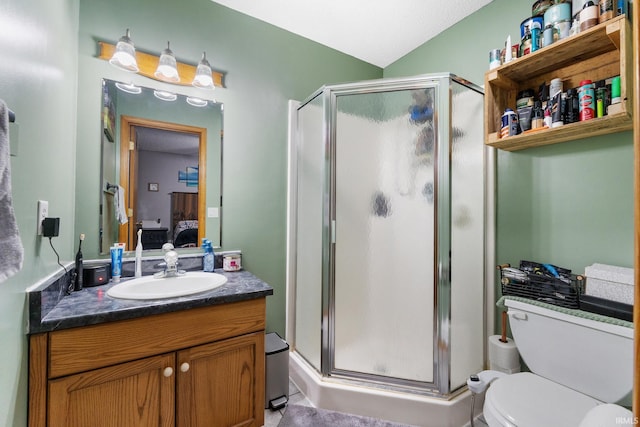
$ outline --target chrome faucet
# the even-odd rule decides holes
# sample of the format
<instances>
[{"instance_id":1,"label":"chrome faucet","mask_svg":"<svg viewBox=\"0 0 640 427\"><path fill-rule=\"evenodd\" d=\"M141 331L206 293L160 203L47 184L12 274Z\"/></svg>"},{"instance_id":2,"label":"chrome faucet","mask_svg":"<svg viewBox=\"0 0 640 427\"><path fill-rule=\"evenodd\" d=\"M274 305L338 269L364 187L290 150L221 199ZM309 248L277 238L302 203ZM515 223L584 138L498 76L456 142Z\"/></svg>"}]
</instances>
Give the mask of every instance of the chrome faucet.
<instances>
[{"instance_id":1,"label":"chrome faucet","mask_svg":"<svg viewBox=\"0 0 640 427\"><path fill-rule=\"evenodd\" d=\"M186 274L185 270L178 270L178 261L179 257L177 252L174 250L174 246L170 243L165 243L162 248L164 255L164 270L156 273L154 275L156 278L173 277Z\"/></svg>"}]
</instances>

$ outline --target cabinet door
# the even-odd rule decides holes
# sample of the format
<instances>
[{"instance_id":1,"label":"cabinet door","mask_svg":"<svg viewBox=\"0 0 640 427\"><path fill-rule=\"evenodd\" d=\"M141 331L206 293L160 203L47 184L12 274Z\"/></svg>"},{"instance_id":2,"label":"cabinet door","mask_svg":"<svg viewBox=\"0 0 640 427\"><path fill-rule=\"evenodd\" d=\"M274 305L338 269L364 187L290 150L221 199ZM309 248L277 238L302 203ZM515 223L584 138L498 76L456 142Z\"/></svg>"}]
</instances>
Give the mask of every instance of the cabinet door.
<instances>
[{"instance_id":1,"label":"cabinet door","mask_svg":"<svg viewBox=\"0 0 640 427\"><path fill-rule=\"evenodd\" d=\"M153 426L169 427L175 425L175 374L173 369L175 365L175 354L171 353L68 376L49 381L48 427L132 427Z\"/></svg>"},{"instance_id":2,"label":"cabinet door","mask_svg":"<svg viewBox=\"0 0 640 427\"><path fill-rule=\"evenodd\" d=\"M177 418L179 427L199 427L262 426L264 422L264 332L259 332L185 350L178 353L177 400Z\"/></svg>"}]
</instances>

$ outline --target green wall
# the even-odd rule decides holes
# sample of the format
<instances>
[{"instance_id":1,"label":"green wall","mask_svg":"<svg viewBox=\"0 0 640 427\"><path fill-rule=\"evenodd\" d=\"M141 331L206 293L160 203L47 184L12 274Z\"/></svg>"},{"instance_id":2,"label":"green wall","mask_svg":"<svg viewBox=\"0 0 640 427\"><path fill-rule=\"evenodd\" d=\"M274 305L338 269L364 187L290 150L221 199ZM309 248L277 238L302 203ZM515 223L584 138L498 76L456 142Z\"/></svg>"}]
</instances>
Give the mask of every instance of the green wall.
<instances>
[{"instance_id":1,"label":"green wall","mask_svg":"<svg viewBox=\"0 0 640 427\"><path fill-rule=\"evenodd\" d=\"M13 204L24 249L24 262L22 271L0 284L0 365L0 426L26 426L27 382L26 298L25 290L58 269L56 257L47 240L36 236L36 212L38 199L49 201L49 216L60 218L60 236L53 239L53 245L64 260L70 260L74 242L75 131L76 115L78 0L0 0L0 96L16 114L16 125L10 125L9 131L15 155L11 159Z\"/></svg>"},{"instance_id":2,"label":"green wall","mask_svg":"<svg viewBox=\"0 0 640 427\"><path fill-rule=\"evenodd\" d=\"M586 266L598 261L633 268L633 150L632 131L515 152L497 151L497 211L496 262L516 265L523 259L552 263L570 268L577 273L583 273ZM510 33L513 42L519 40L519 24L531 14L530 2L515 2L511 0L496 0L384 69L384 77L395 77L434 72L448 71L482 85L485 72L488 68L490 49L501 47Z\"/></svg>"}]
</instances>

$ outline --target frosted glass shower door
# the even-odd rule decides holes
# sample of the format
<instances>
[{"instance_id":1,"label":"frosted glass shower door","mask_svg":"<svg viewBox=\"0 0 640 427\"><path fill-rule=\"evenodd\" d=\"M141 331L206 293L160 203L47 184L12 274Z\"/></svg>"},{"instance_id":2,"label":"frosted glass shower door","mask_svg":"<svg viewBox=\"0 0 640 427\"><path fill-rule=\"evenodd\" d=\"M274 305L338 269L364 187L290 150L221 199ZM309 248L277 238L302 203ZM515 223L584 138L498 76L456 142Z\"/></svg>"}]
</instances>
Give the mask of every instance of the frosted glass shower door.
<instances>
[{"instance_id":1,"label":"frosted glass shower door","mask_svg":"<svg viewBox=\"0 0 640 427\"><path fill-rule=\"evenodd\" d=\"M433 115L435 87L401 90L341 95L336 96L334 186L335 244L334 249L333 316L334 372L347 371L352 375L373 378L380 376L399 382L434 382L434 209L436 124Z\"/></svg>"}]
</instances>

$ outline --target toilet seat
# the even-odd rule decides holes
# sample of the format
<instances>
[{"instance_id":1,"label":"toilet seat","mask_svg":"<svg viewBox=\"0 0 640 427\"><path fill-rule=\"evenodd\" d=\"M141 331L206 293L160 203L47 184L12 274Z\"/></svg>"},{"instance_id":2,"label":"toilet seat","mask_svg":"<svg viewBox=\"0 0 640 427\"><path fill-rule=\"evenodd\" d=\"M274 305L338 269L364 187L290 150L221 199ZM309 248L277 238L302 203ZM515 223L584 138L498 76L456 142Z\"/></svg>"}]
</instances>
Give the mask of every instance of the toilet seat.
<instances>
[{"instance_id":1,"label":"toilet seat","mask_svg":"<svg viewBox=\"0 0 640 427\"><path fill-rule=\"evenodd\" d=\"M490 427L578 427L587 412L602 402L561 385L529 372L524 372L506 376L495 380L487 390L483 410L484 416Z\"/></svg>"}]
</instances>

